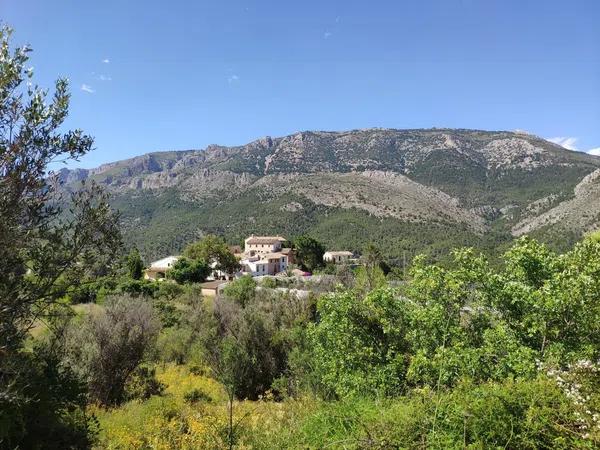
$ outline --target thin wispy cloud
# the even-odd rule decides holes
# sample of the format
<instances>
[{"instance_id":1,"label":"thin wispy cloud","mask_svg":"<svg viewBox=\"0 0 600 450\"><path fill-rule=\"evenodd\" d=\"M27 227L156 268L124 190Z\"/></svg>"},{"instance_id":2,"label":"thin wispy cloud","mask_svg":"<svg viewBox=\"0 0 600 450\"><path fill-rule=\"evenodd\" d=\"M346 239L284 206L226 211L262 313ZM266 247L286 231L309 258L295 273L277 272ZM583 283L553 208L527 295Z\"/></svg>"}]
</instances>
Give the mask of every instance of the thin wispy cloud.
<instances>
[{"instance_id":1,"label":"thin wispy cloud","mask_svg":"<svg viewBox=\"0 0 600 450\"><path fill-rule=\"evenodd\" d=\"M240 81L240 77L237 75L235 74L228 76L227 80L229 84L237 83Z\"/></svg>"},{"instance_id":2,"label":"thin wispy cloud","mask_svg":"<svg viewBox=\"0 0 600 450\"><path fill-rule=\"evenodd\" d=\"M107 64L108 64L110 63L110 59L106 58L102 60L102 63Z\"/></svg>"},{"instance_id":3,"label":"thin wispy cloud","mask_svg":"<svg viewBox=\"0 0 600 450\"><path fill-rule=\"evenodd\" d=\"M112 81L112 77L108 75L101 74L97 76L97 79L100 81Z\"/></svg>"},{"instance_id":4,"label":"thin wispy cloud","mask_svg":"<svg viewBox=\"0 0 600 450\"><path fill-rule=\"evenodd\" d=\"M84 83L84 84L81 85L80 89L85 92L88 93L92 94L95 93L95 90L90 86Z\"/></svg>"},{"instance_id":5,"label":"thin wispy cloud","mask_svg":"<svg viewBox=\"0 0 600 450\"><path fill-rule=\"evenodd\" d=\"M326 39L330 38L333 34L332 32L328 31L327 31L323 34L323 38Z\"/></svg>"},{"instance_id":6,"label":"thin wispy cloud","mask_svg":"<svg viewBox=\"0 0 600 450\"><path fill-rule=\"evenodd\" d=\"M579 148L577 144L578 138L574 137L556 137L547 139L549 141L557 144L567 149L575 151L579 151L598 156L600 156L600 147L585 150Z\"/></svg>"}]
</instances>

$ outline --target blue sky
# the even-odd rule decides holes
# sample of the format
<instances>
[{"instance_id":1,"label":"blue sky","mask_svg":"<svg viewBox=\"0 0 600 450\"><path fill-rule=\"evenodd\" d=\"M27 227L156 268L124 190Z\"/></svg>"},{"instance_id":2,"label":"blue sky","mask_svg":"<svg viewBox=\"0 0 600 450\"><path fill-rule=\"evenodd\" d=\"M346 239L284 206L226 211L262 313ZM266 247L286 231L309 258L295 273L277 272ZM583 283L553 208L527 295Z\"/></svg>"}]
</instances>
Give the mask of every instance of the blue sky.
<instances>
[{"instance_id":1,"label":"blue sky","mask_svg":"<svg viewBox=\"0 0 600 450\"><path fill-rule=\"evenodd\" d=\"M69 127L81 127L96 138L96 150L81 161L80 166L87 167L156 150L202 148L211 143L230 145L242 144L266 135L279 136L302 130L339 130L373 127L415 128L420 127L453 127L504 130L522 129L584 151L600 147L600 0L529 0L281 1L171 1L0 0L0 17L15 29L15 43L29 43L33 48L32 62L38 83L48 87L59 74L71 79L73 95Z\"/></svg>"}]
</instances>

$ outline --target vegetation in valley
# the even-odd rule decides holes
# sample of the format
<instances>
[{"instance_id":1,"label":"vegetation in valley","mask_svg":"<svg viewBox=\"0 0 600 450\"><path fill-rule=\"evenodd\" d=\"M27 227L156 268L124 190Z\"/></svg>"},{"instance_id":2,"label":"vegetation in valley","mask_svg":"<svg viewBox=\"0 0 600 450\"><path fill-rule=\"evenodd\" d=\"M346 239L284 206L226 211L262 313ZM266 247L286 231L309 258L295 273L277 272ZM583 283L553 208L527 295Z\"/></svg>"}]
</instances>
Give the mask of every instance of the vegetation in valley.
<instances>
[{"instance_id":1,"label":"vegetation in valley","mask_svg":"<svg viewBox=\"0 0 600 450\"><path fill-rule=\"evenodd\" d=\"M170 326L165 324L143 360L147 383L155 387L124 396L118 408L104 409L101 401L88 408L99 420L99 448L229 448L407 448L596 448L600 443L599 297L600 293L600 244L592 235L562 255L527 237L514 244L502 257L501 267L492 267L484 256L471 249L456 250L450 267L429 264L419 257L400 284L392 270L385 276L377 248L365 249L362 265L351 274L351 282L302 298L276 289L280 282L259 284L249 277L232 282L217 299L203 298L193 284L185 286L167 302L172 305ZM150 305L164 295L156 293L154 299L143 296ZM158 317L165 313L155 308Z\"/></svg>"}]
</instances>

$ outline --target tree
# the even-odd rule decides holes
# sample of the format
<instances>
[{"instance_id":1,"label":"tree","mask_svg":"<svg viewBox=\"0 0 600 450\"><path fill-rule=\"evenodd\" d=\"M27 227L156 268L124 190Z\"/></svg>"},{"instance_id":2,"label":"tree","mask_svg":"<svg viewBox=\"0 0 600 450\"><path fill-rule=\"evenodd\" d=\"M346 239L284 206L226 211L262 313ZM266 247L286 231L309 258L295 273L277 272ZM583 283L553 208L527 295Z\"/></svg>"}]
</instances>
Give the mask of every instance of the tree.
<instances>
[{"instance_id":1,"label":"tree","mask_svg":"<svg viewBox=\"0 0 600 450\"><path fill-rule=\"evenodd\" d=\"M95 185L86 185L72 194L61 188L61 175L48 170L51 164L76 160L92 149L93 139L79 130L62 132L63 124L67 117L70 97L67 79L58 79L53 96L33 83L33 71L26 68L30 49L23 47L12 50L10 42L11 30L4 26L0 31L0 355L0 423L19 421L19 416L30 402L36 402L36 394L23 393L29 385L28 368L41 355L22 351L25 337L37 321L58 314L55 307L59 300L94 278L101 268L104 274L114 271L121 245L121 236L118 226L118 217L111 211L105 194ZM16 440L4 436L0 438L18 444Z\"/></svg>"},{"instance_id":2,"label":"tree","mask_svg":"<svg viewBox=\"0 0 600 450\"><path fill-rule=\"evenodd\" d=\"M143 299L125 296L107 298L105 310L93 313L84 319L83 323L74 323L68 338L66 363L77 370L87 381L91 398L105 406L117 405L125 399L125 387L131 376L143 361L145 356L154 344L160 329L160 324L149 302Z\"/></svg>"},{"instance_id":3,"label":"tree","mask_svg":"<svg viewBox=\"0 0 600 450\"><path fill-rule=\"evenodd\" d=\"M325 246L317 240L309 236L303 235L294 240L294 246L296 254L296 258L301 267L305 270L309 271L313 271L317 268L324 266L323 255L325 251Z\"/></svg>"},{"instance_id":4,"label":"tree","mask_svg":"<svg viewBox=\"0 0 600 450\"><path fill-rule=\"evenodd\" d=\"M211 270L208 264L203 260L192 260L185 258L180 258L167 273L167 276L180 284L204 282L207 276L210 274Z\"/></svg>"},{"instance_id":5,"label":"tree","mask_svg":"<svg viewBox=\"0 0 600 450\"><path fill-rule=\"evenodd\" d=\"M405 336L407 329L406 311L398 303L393 291L381 289L370 293L364 298L357 297L353 291L339 292L322 297L317 304L320 319L318 323L309 325L309 337L313 363L326 393L342 397L355 395L398 394L404 386L407 361L408 344Z\"/></svg>"},{"instance_id":6,"label":"tree","mask_svg":"<svg viewBox=\"0 0 600 450\"><path fill-rule=\"evenodd\" d=\"M182 255L193 260L200 260L204 261L208 264L217 263L215 269L228 274L234 274L239 268L239 264L236 258L227 245L224 240L217 236L208 234L200 240L187 246Z\"/></svg>"},{"instance_id":7,"label":"tree","mask_svg":"<svg viewBox=\"0 0 600 450\"><path fill-rule=\"evenodd\" d=\"M257 285L256 281L251 276L245 275L238 279L228 283L222 292L229 298L235 301L244 308L253 298L254 300Z\"/></svg>"},{"instance_id":8,"label":"tree","mask_svg":"<svg viewBox=\"0 0 600 450\"><path fill-rule=\"evenodd\" d=\"M127 267L130 278L137 280L141 280L143 273L144 265L139 252L137 248L133 248L129 254L127 258Z\"/></svg>"},{"instance_id":9,"label":"tree","mask_svg":"<svg viewBox=\"0 0 600 450\"><path fill-rule=\"evenodd\" d=\"M235 432L237 427L240 423L234 424L234 399L238 395L240 386L246 375L248 368L251 364L246 353L238 341L233 336L228 336L219 343L218 351L212 353L213 357L210 360L212 370L217 379L224 386L228 396L227 413L228 418L227 431L227 439L230 450L234 448L236 440Z\"/></svg>"},{"instance_id":10,"label":"tree","mask_svg":"<svg viewBox=\"0 0 600 450\"><path fill-rule=\"evenodd\" d=\"M383 259L381 251L374 243L370 242L365 247L361 259L365 267L372 269L379 266L382 263Z\"/></svg>"}]
</instances>

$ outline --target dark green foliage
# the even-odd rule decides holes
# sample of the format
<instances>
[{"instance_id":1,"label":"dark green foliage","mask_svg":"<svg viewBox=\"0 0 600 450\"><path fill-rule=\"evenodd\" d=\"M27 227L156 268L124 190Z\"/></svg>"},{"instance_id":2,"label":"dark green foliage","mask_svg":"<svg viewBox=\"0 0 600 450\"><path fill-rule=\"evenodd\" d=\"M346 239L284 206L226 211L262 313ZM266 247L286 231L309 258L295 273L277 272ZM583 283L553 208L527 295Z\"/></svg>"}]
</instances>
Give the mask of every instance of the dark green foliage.
<instances>
[{"instance_id":1,"label":"dark green foliage","mask_svg":"<svg viewBox=\"0 0 600 450\"><path fill-rule=\"evenodd\" d=\"M159 289L158 283L146 280L137 280L128 278L124 278L116 285L115 293L121 293L136 296L152 297Z\"/></svg>"},{"instance_id":2,"label":"dark green foliage","mask_svg":"<svg viewBox=\"0 0 600 450\"><path fill-rule=\"evenodd\" d=\"M144 266L141 257L137 248L134 248L129 254L127 258L127 265L128 273L131 279L138 280L142 278Z\"/></svg>"},{"instance_id":3,"label":"dark green foliage","mask_svg":"<svg viewBox=\"0 0 600 450\"><path fill-rule=\"evenodd\" d=\"M159 282L158 285L158 289L155 293L156 297L165 299L170 301L182 295L185 291L184 287L176 283L170 282Z\"/></svg>"},{"instance_id":4,"label":"dark green foliage","mask_svg":"<svg viewBox=\"0 0 600 450\"><path fill-rule=\"evenodd\" d=\"M77 377L69 370L56 363L60 356L51 352L50 357L38 346L25 350L25 341L31 329L42 321L52 322L62 312L56 307L72 294L90 300L93 294L84 291L83 287L113 273L121 251L121 236L117 217L108 206L107 197L97 185L90 183L79 185L77 191L70 194L60 188L60 179L49 168L58 161L69 162L83 156L92 148L93 139L79 130L65 130L64 124L68 114L70 97L67 79L58 79L52 94L36 85L28 61L30 48L13 48L10 41L11 31L3 25L0 29L0 425L0 445L5 448L80 448L89 446L93 438L90 419L85 415L85 400Z\"/></svg>"},{"instance_id":5,"label":"dark green foliage","mask_svg":"<svg viewBox=\"0 0 600 450\"><path fill-rule=\"evenodd\" d=\"M503 228L478 235L464 225L439 221L423 223L404 222L393 218L379 218L359 209L330 208L315 204L305 198L287 194L265 203L256 192L245 192L238 197L219 203L208 200L201 203L195 203L182 200L175 189L167 188L158 193L144 191L136 192L136 197L115 193L111 204L123 214L125 242L139 248L146 259L154 259L170 254L178 254L187 244L195 239L198 228L220 235L230 243L238 243L257 230L264 234L283 235L291 239L304 234L317 237L329 249L346 249L360 252L368 241L377 242L385 259L391 259L392 264L400 264L404 255L408 264L416 254L424 253L436 260L450 260L449 253L453 247L473 246L486 252L490 256L495 255L498 246L512 242L512 236ZM304 209L297 211L284 211L280 209L291 202L301 203ZM252 228L248 228L248 216L255 217ZM135 220L135 228L126 225Z\"/></svg>"},{"instance_id":6,"label":"dark green foliage","mask_svg":"<svg viewBox=\"0 0 600 450\"><path fill-rule=\"evenodd\" d=\"M163 393L165 386L156 379L156 371L155 367L141 366L136 368L127 381L125 387L125 400L132 400L134 399L145 400L154 395L160 395Z\"/></svg>"},{"instance_id":7,"label":"dark green foliage","mask_svg":"<svg viewBox=\"0 0 600 450\"><path fill-rule=\"evenodd\" d=\"M324 266L323 255L325 252L325 248L323 244L317 240L307 235L302 235L295 239L293 243L296 257L298 263L304 270L311 271Z\"/></svg>"},{"instance_id":8,"label":"dark green foliage","mask_svg":"<svg viewBox=\"0 0 600 450\"><path fill-rule=\"evenodd\" d=\"M215 270L218 270L228 274L234 274L239 268L239 263L223 239L214 235L207 235L197 242L190 244L184 249L183 256L193 260L200 260L205 262L210 265L211 263L216 262Z\"/></svg>"},{"instance_id":9,"label":"dark green foliage","mask_svg":"<svg viewBox=\"0 0 600 450\"><path fill-rule=\"evenodd\" d=\"M93 416L86 414L86 396L87 392L85 384L68 366L62 365L52 343L40 343L35 346L33 353L20 355L21 378L12 388L19 391L25 400L20 403L16 403L4 398L0 399L0 448L52 449L59 450L67 448L89 448L93 443L98 429Z\"/></svg>"},{"instance_id":10,"label":"dark green foliage","mask_svg":"<svg viewBox=\"0 0 600 450\"><path fill-rule=\"evenodd\" d=\"M168 278L175 280L178 284L197 283L204 282L207 276L210 274L211 270L208 264L202 260L192 260L185 258L180 258L168 272Z\"/></svg>"},{"instance_id":11,"label":"dark green foliage","mask_svg":"<svg viewBox=\"0 0 600 450\"><path fill-rule=\"evenodd\" d=\"M200 389L194 389L184 394L184 402L194 404L200 402L210 402L212 401L211 397Z\"/></svg>"},{"instance_id":12,"label":"dark green foliage","mask_svg":"<svg viewBox=\"0 0 600 450\"><path fill-rule=\"evenodd\" d=\"M230 351L241 352L234 368L230 367L226 370L234 370L238 374L243 374L242 378L235 381L235 395L239 398L256 399L271 387L272 383L286 372L288 365L287 359L296 337L296 329L306 324L311 317L311 299L301 300L292 296L285 296L267 291L261 291L244 303L226 297L215 300L214 316L216 332L204 341L210 363L217 371L224 370L220 365L225 363L222 359L222 345L229 346Z\"/></svg>"}]
</instances>

